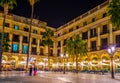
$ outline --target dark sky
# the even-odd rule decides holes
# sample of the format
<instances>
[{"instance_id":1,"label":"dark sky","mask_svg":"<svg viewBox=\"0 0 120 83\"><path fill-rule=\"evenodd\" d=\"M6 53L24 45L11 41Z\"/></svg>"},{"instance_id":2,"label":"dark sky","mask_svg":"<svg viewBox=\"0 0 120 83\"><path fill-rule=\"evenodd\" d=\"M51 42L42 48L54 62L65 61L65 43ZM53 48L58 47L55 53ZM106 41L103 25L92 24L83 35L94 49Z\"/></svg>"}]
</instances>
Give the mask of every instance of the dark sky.
<instances>
[{"instance_id":1,"label":"dark sky","mask_svg":"<svg viewBox=\"0 0 120 83\"><path fill-rule=\"evenodd\" d=\"M84 13L100 4L104 2L105 1L107 0L39 0L41 1L35 4L34 18L37 18L41 20L42 21L43 21L47 22L48 26L55 27L55 28L60 26L68 22L78 16L79 16ZM17 0L17 6L15 6L15 8L11 11L9 12L20 16L29 17L30 17L31 9L30 4L29 6L28 0Z\"/></svg>"}]
</instances>

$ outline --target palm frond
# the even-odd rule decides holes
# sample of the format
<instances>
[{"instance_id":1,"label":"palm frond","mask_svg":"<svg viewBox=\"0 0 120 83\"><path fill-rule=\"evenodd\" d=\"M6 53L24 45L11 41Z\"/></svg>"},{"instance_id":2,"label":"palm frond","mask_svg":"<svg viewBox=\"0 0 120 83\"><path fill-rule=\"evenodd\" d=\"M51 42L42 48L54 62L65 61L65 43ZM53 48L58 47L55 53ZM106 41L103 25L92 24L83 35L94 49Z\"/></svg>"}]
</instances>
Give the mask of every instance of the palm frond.
<instances>
[{"instance_id":1,"label":"palm frond","mask_svg":"<svg viewBox=\"0 0 120 83\"><path fill-rule=\"evenodd\" d=\"M87 54L87 45L85 41L83 40L82 39L79 35L75 35L75 37L74 35L71 41L71 39L67 39L66 45L65 49L67 54L68 53L70 55L76 56L77 55L83 56Z\"/></svg>"},{"instance_id":2,"label":"palm frond","mask_svg":"<svg viewBox=\"0 0 120 83\"><path fill-rule=\"evenodd\" d=\"M114 27L114 28L119 29L120 29L120 0L111 0L113 1L109 4L108 9L108 16L109 14L111 16L110 20L112 24Z\"/></svg>"},{"instance_id":3,"label":"palm frond","mask_svg":"<svg viewBox=\"0 0 120 83\"><path fill-rule=\"evenodd\" d=\"M39 1L41 0L29 0L30 5L32 6Z\"/></svg>"},{"instance_id":4,"label":"palm frond","mask_svg":"<svg viewBox=\"0 0 120 83\"><path fill-rule=\"evenodd\" d=\"M52 29L45 28L45 32L40 33L42 34L43 44L43 45L47 45L52 46L53 45L54 37L54 31L50 30Z\"/></svg>"},{"instance_id":5,"label":"palm frond","mask_svg":"<svg viewBox=\"0 0 120 83\"><path fill-rule=\"evenodd\" d=\"M4 4L8 4L8 8L10 9L13 9L14 5L18 5L17 4L16 0L0 0L0 6L3 7L4 7Z\"/></svg>"}]
</instances>

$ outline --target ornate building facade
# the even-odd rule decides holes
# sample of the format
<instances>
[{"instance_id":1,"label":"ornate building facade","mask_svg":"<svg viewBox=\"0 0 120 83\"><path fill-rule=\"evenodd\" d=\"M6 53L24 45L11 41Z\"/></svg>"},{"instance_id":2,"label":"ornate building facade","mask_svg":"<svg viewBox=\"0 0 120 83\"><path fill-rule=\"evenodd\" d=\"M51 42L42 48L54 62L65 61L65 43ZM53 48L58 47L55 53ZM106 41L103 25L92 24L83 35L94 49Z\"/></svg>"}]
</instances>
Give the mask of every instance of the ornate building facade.
<instances>
[{"instance_id":1,"label":"ornate building facade","mask_svg":"<svg viewBox=\"0 0 120 83\"><path fill-rule=\"evenodd\" d=\"M110 70L110 57L108 53L107 52L108 47L111 45L115 45L116 49L116 51L114 55L114 66L116 69L120 68L120 54L119 50L120 44L120 30L115 30L111 23L110 22L110 18L107 14L108 9L107 9L109 2L109 0L101 4L76 18L64 25L58 28L57 29L56 36L57 36L56 40L57 42L56 51L58 56L61 54L59 53L64 53L64 48L66 39L68 38L72 38L72 36L76 34L81 35L82 39L86 41L87 43L88 52L87 56L83 57L79 57L79 69L82 70L97 70L99 69ZM72 59L73 58L68 58L67 62L68 62L67 64L69 68L73 68L75 65L75 64Z\"/></svg>"},{"instance_id":2,"label":"ornate building facade","mask_svg":"<svg viewBox=\"0 0 120 83\"><path fill-rule=\"evenodd\" d=\"M109 3L109 0L105 2L92 9L76 18L72 20L66 24L55 29L47 26L47 23L34 19L33 21L32 32L30 49L31 55L30 54L30 59L31 63L35 58L37 66L41 68L48 66L47 65L47 61L48 61L46 56L48 52L47 51L46 47L45 47L41 44L42 40L42 37L41 32L45 32L44 27L51 28L55 33L55 39L53 47L51 47L51 57L50 55L51 68L62 68L63 66L63 59L59 56L64 53L64 49L66 42L67 38L72 38L72 36L76 34L81 35L82 39L86 41L87 43L88 51L87 56L83 57L79 57L79 69L82 70L97 70L99 69L110 70L110 57L106 50L111 45L115 45L116 47L116 51L114 55L114 68L120 68L120 51L119 53L120 47L120 30L115 30L110 22L110 18L107 14L107 7ZM3 55L3 64L11 64L15 66L13 67L25 67L27 53L29 25L29 23L30 19L14 15L8 15L7 18L5 26L5 31L8 35L10 40L9 44L11 45L9 52L4 52ZM66 66L68 69L72 69L75 67L75 63L72 57L68 57L65 61L66 62ZM0 28L2 28L3 15L4 14L0 13Z\"/></svg>"}]
</instances>

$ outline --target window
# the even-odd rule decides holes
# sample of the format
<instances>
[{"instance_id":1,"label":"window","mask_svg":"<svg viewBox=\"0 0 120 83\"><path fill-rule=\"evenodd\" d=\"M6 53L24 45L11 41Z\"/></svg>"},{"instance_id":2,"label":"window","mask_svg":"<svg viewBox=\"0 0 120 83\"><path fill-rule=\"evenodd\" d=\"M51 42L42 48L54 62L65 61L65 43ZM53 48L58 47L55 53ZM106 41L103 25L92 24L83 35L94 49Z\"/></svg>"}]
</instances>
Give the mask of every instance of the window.
<instances>
[{"instance_id":1,"label":"window","mask_svg":"<svg viewBox=\"0 0 120 83\"><path fill-rule=\"evenodd\" d=\"M90 31L90 37L95 37L96 35L96 28L92 29Z\"/></svg>"},{"instance_id":2,"label":"window","mask_svg":"<svg viewBox=\"0 0 120 83\"><path fill-rule=\"evenodd\" d=\"M104 27L102 28L103 30L103 34L107 33L108 31L107 24L102 26Z\"/></svg>"},{"instance_id":3,"label":"window","mask_svg":"<svg viewBox=\"0 0 120 83\"><path fill-rule=\"evenodd\" d=\"M9 23L5 23L5 27L9 27Z\"/></svg>"},{"instance_id":4,"label":"window","mask_svg":"<svg viewBox=\"0 0 120 83\"><path fill-rule=\"evenodd\" d=\"M72 32L73 30L73 28L69 29L69 32Z\"/></svg>"},{"instance_id":5,"label":"window","mask_svg":"<svg viewBox=\"0 0 120 83\"><path fill-rule=\"evenodd\" d=\"M103 38L102 40L101 38L101 49L106 49L108 46L108 42L107 38Z\"/></svg>"},{"instance_id":6,"label":"window","mask_svg":"<svg viewBox=\"0 0 120 83\"><path fill-rule=\"evenodd\" d=\"M82 35L82 39L88 39L88 32L83 32Z\"/></svg>"},{"instance_id":7,"label":"window","mask_svg":"<svg viewBox=\"0 0 120 83\"><path fill-rule=\"evenodd\" d=\"M103 13L103 18L107 16L107 13Z\"/></svg>"},{"instance_id":8,"label":"window","mask_svg":"<svg viewBox=\"0 0 120 83\"><path fill-rule=\"evenodd\" d=\"M76 26L76 29L79 29L79 26Z\"/></svg>"},{"instance_id":9,"label":"window","mask_svg":"<svg viewBox=\"0 0 120 83\"><path fill-rule=\"evenodd\" d=\"M32 44L36 44L36 40L37 39L33 38Z\"/></svg>"},{"instance_id":10,"label":"window","mask_svg":"<svg viewBox=\"0 0 120 83\"><path fill-rule=\"evenodd\" d=\"M60 56L60 49L58 49L57 52L57 56Z\"/></svg>"},{"instance_id":11,"label":"window","mask_svg":"<svg viewBox=\"0 0 120 83\"><path fill-rule=\"evenodd\" d=\"M18 44L13 44L12 47L12 51L14 52L18 52L19 47Z\"/></svg>"},{"instance_id":12,"label":"window","mask_svg":"<svg viewBox=\"0 0 120 83\"><path fill-rule=\"evenodd\" d=\"M30 53L36 55L37 54L36 51L36 47L32 47L32 52Z\"/></svg>"},{"instance_id":13,"label":"window","mask_svg":"<svg viewBox=\"0 0 120 83\"><path fill-rule=\"evenodd\" d=\"M70 37L70 40L72 40L72 37Z\"/></svg>"},{"instance_id":14,"label":"window","mask_svg":"<svg viewBox=\"0 0 120 83\"><path fill-rule=\"evenodd\" d=\"M107 45L107 38L103 38L102 41L102 45Z\"/></svg>"},{"instance_id":15,"label":"window","mask_svg":"<svg viewBox=\"0 0 120 83\"><path fill-rule=\"evenodd\" d=\"M40 55L44 55L43 48L40 48Z\"/></svg>"},{"instance_id":16,"label":"window","mask_svg":"<svg viewBox=\"0 0 120 83\"><path fill-rule=\"evenodd\" d=\"M40 39L40 46L45 46L43 44L43 40Z\"/></svg>"},{"instance_id":17,"label":"window","mask_svg":"<svg viewBox=\"0 0 120 83\"><path fill-rule=\"evenodd\" d=\"M23 45L23 53L26 54L27 54L28 48L28 46Z\"/></svg>"},{"instance_id":18,"label":"window","mask_svg":"<svg viewBox=\"0 0 120 83\"><path fill-rule=\"evenodd\" d=\"M97 50L96 49L96 41L91 41L91 51Z\"/></svg>"},{"instance_id":19,"label":"window","mask_svg":"<svg viewBox=\"0 0 120 83\"><path fill-rule=\"evenodd\" d=\"M83 26L87 25L87 22L83 22Z\"/></svg>"},{"instance_id":20,"label":"window","mask_svg":"<svg viewBox=\"0 0 120 83\"><path fill-rule=\"evenodd\" d=\"M116 46L119 47L120 47L120 35L116 35Z\"/></svg>"},{"instance_id":21,"label":"window","mask_svg":"<svg viewBox=\"0 0 120 83\"><path fill-rule=\"evenodd\" d=\"M14 28L15 30L19 30L19 26L18 25L14 25Z\"/></svg>"},{"instance_id":22,"label":"window","mask_svg":"<svg viewBox=\"0 0 120 83\"><path fill-rule=\"evenodd\" d=\"M58 47L62 46L61 45L61 42L59 40L58 42Z\"/></svg>"},{"instance_id":23,"label":"window","mask_svg":"<svg viewBox=\"0 0 120 83\"><path fill-rule=\"evenodd\" d=\"M24 28L24 31L28 32L30 30L28 28Z\"/></svg>"},{"instance_id":24,"label":"window","mask_svg":"<svg viewBox=\"0 0 120 83\"><path fill-rule=\"evenodd\" d=\"M96 20L96 18L92 18L92 22L95 22Z\"/></svg>"},{"instance_id":25,"label":"window","mask_svg":"<svg viewBox=\"0 0 120 83\"><path fill-rule=\"evenodd\" d=\"M28 37L23 36L23 43L28 43L27 39L28 41L27 37L28 39Z\"/></svg>"},{"instance_id":26,"label":"window","mask_svg":"<svg viewBox=\"0 0 120 83\"><path fill-rule=\"evenodd\" d=\"M19 35L15 35L14 33L13 38L14 43L15 42L19 42Z\"/></svg>"},{"instance_id":27,"label":"window","mask_svg":"<svg viewBox=\"0 0 120 83\"><path fill-rule=\"evenodd\" d=\"M59 33L58 36L59 37L63 34Z\"/></svg>"},{"instance_id":28,"label":"window","mask_svg":"<svg viewBox=\"0 0 120 83\"><path fill-rule=\"evenodd\" d=\"M64 45L66 45L67 39L64 39Z\"/></svg>"},{"instance_id":29,"label":"window","mask_svg":"<svg viewBox=\"0 0 120 83\"><path fill-rule=\"evenodd\" d=\"M36 34L37 34L37 30L34 30L33 33Z\"/></svg>"}]
</instances>

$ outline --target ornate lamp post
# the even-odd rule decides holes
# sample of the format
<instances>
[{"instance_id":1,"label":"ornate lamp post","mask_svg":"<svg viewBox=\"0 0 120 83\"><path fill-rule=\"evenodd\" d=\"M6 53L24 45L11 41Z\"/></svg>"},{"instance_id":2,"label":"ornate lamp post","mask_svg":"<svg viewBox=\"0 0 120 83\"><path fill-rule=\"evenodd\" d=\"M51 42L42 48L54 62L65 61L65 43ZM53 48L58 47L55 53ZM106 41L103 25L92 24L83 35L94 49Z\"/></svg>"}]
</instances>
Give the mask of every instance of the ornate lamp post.
<instances>
[{"instance_id":1,"label":"ornate lamp post","mask_svg":"<svg viewBox=\"0 0 120 83\"><path fill-rule=\"evenodd\" d=\"M107 51L108 51L109 55L110 55L111 63L111 77L114 78L114 74L113 61L113 56L115 52L115 46L110 46Z\"/></svg>"},{"instance_id":2,"label":"ornate lamp post","mask_svg":"<svg viewBox=\"0 0 120 83\"><path fill-rule=\"evenodd\" d=\"M68 54L61 54L61 56L64 60L64 65L63 74L65 74L65 60L68 56Z\"/></svg>"}]
</instances>

